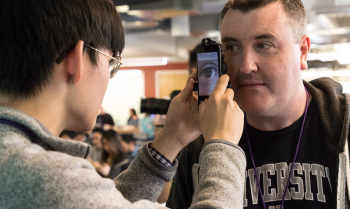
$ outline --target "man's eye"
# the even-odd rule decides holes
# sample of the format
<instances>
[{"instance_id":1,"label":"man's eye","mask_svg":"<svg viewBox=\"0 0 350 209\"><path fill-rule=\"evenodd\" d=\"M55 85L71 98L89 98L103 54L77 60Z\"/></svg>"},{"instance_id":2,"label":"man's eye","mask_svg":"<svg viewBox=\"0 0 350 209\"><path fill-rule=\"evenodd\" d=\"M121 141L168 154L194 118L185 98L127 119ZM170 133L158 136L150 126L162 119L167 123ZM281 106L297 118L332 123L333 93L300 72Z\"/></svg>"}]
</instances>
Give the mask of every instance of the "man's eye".
<instances>
[{"instance_id":1,"label":"man's eye","mask_svg":"<svg viewBox=\"0 0 350 209\"><path fill-rule=\"evenodd\" d=\"M227 50L232 51L236 50L238 48L234 45L227 45Z\"/></svg>"},{"instance_id":2,"label":"man's eye","mask_svg":"<svg viewBox=\"0 0 350 209\"><path fill-rule=\"evenodd\" d=\"M208 78L216 76L215 75L216 69L214 68L210 68L212 67L203 69L203 71L202 72L204 76Z\"/></svg>"},{"instance_id":3,"label":"man's eye","mask_svg":"<svg viewBox=\"0 0 350 209\"><path fill-rule=\"evenodd\" d=\"M269 44L263 43L259 43L258 45L257 43L257 48L262 49L267 49L271 47Z\"/></svg>"}]
</instances>

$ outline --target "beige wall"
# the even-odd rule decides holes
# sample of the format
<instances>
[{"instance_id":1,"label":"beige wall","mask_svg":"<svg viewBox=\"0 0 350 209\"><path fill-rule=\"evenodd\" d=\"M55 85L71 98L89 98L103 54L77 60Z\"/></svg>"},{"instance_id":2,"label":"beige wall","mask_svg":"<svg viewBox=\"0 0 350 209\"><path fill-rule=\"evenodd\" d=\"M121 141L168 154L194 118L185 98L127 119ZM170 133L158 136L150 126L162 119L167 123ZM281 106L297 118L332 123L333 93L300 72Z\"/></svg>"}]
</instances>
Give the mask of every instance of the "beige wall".
<instances>
[{"instance_id":1,"label":"beige wall","mask_svg":"<svg viewBox=\"0 0 350 209\"><path fill-rule=\"evenodd\" d=\"M172 91L177 90L181 90L185 87L188 77L188 71L187 69L185 70L178 70L158 71L156 73L156 97L159 98L170 99L170 95Z\"/></svg>"}]
</instances>

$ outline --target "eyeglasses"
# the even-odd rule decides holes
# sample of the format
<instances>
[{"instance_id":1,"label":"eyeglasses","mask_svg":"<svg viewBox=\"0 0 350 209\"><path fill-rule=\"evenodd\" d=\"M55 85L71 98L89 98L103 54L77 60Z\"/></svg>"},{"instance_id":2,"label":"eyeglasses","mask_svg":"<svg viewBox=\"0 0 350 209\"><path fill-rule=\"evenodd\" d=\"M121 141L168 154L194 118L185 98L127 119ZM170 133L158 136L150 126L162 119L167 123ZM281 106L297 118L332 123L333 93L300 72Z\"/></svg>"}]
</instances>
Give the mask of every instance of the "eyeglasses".
<instances>
[{"instance_id":1,"label":"eyeglasses","mask_svg":"<svg viewBox=\"0 0 350 209\"><path fill-rule=\"evenodd\" d=\"M113 78L118 71L120 67L122 64L122 58L120 54L118 52L117 57L113 57L97 49L86 44L84 44L84 46L92 49L110 58L109 64L110 78L110 79ZM60 64L63 60L66 55L70 49L62 54L56 59L56 63Z\"/></svg>"},{"instance_id":2,"label":"eyeglasses","mask_svg":"<svg viewBox=\"0 0 350 209\"><path fill-rule=\"evenodd\" d=\"M86 44L84 44L84 46L92 49L110 58L109 65L110 75L110 79L114 77L114 76L118 71L122 63L122 60L121 55L117 54L117 57L113 57L101 51Z\"/></svg>"}]
</instances>

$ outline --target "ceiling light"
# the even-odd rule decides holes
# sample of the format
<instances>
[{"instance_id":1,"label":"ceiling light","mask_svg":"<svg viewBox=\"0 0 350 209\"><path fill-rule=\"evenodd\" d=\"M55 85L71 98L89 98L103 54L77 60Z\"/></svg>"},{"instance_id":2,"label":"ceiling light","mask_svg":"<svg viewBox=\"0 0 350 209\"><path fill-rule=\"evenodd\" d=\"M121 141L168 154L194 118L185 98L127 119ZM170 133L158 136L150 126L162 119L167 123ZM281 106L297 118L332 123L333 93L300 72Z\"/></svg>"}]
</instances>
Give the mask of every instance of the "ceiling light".
<instances>
[{"instance_id":1,"label":"ceiling light","mask_svg":"<svg viewBox=\"0 0 350 209\"><path fill-rule=\"evenodd\" d=\"M305 78L311 78L328 77L339 77L350 76L350 70L339 70L335 71L331 70L305 70L307 71L302 71L302 77Z\"/></svg>"},{"instance_id":2,"label":"ceiling light","mask_svg":"<svg viewBox=\"0 0 350 209\"><path fill-rule=\"evenodd\" d=\"M118 75L118 77L127 77L138 76L142 74L142 71L140 70L121 70L115 75Z\"/></svg>"},{"instance_id":3,"label":"ceiling light","mask_svg":"<svg viewBox=\"0 0 350 209\"><path fill-rule=\"evenodd\" d=\"M165 57L151 57L149 58L123 58L123 62L122 67L126 67L143 66L158 66L167 65L168 61L169 60Z\"/></svg>"},{"instance_id":4,"label":"ceiling light","mask_svg":"<svg viewBox=\"0 0 350 209\"><path fill-rule=\"evenodd\" d=\"M308 33L311 35L342 35L350 33L350 27L341 27L339 28L330 29L320 30L315 31Z\"/></svg>"},{"instance_id":5,"label":"ceiling light","mask_svg":"<svg viewBox=\"0 0 350 209\"><path fill-rule=\"evenodd\" d=\"M129 12L129 6L127 5L122 5L120 6L116 6L117 11L120 13L125 13Z\"/></svg>"},{"instance_id":6,"label":"ceiling light","mask_svg":"<svg viewBox=\"0 0 350 209\"><path fill-rule=\"evenodd\" d=\"M334 47L337 52L343 53L350 52L350 43L340 43L338 44L334 44Z\"/></svg>"},{"instance_id":7,"label":"ceiling light","mask_svg":"<svg viewBox=\"0 0 350 209\"><path fill-rule=\"evenodd\" d=\"M310 78L327 77L333 77L335 76L335 72L330 70L305 70L307 71L302 71L302 78Z\"/></svg>"}]
</instances>

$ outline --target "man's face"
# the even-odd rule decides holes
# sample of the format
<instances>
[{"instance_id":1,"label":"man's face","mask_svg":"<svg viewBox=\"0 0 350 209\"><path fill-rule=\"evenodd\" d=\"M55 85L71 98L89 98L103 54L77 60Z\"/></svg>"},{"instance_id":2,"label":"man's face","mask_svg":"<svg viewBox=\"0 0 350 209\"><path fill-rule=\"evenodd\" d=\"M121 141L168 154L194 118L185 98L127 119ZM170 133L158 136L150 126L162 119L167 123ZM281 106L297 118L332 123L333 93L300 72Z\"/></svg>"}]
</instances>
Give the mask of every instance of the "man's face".
<instances>
[{"instance_id":1,"label":"man's face","mask_svg":"<svg viewBox=\"0 0 350 209\"><path fill-rule=\"evenodd\" d=\"M228 66L228 73L235 95L235 99L242 108L249 113L264 116L271 116L281 111L293 98L297 86L301 84L300 45L296 42L293 28L288 24L286 15L280 1L249 12L245 14L240 11L230 9L225 16L222 22L221 29L221 34L223 49L225 60Z\"/></svg>"},{"instance_id":2,"label":"man's face","mask_svg":"<svg viewBox=\"0 0 350 209\"><path fill-rule=\"evenodd\" d=\"M93 143L96 148L102 148L102 141L101 143L102 138L102 134L98 132L93 132L92 135L93 139Z\"/></svg>"},{"instance_id":3,"label":"man's face","mask_svg":"<svg viewBox=\"0 0 350 209\"><path fill-rule=\"evenodd\" d=\"M79 85L75 88L73 92L68 99L68 106L70 106L70 115L75 118L76 124L77 127L73 127L74 130L91 130L95 124L96 118L99 112L107 87L109 80L110 75L108 63L110 59L104 55L100 53L96 53L97 59L98 60L97 65L93 65L90 60L87 53L84 53L82 64L83 71L81 80ZM100 49L107 54L111 54L110 50L106 50Z\"/></svg>"}]
</instances>

